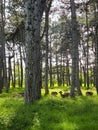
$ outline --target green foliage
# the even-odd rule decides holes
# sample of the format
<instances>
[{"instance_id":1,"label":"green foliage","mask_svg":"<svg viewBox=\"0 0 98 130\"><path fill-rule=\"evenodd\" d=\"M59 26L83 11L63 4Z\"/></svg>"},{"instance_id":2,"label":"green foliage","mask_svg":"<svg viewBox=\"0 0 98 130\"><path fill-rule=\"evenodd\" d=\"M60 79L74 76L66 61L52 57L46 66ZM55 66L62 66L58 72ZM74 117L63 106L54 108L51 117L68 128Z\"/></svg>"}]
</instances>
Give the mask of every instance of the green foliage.
<instances>
[{"instance_id":1,"label":"green foliage","mask_svg":"<svg viewBox=\"0 0 98 130\"><path fill-rule=\"evenodd\" d=\"M0 95L0 130L97 130L98 128L98 111L97 113L98 105L98 98L97 96L89 97L85 96L81 97L77 97L73 99L68 98L64 99L62 99L59 95L56 97L51 96L51 95L43 97L42 98L41 100L37 101L32 104L26 105L24 105L23 100L23 98L15 97L13 97L13 94L11 90L9 94L6 94L4 93ZM18 89L16 90L14 90L14 94L17 93L19 93Z\"/></svg>"}]
</instances>

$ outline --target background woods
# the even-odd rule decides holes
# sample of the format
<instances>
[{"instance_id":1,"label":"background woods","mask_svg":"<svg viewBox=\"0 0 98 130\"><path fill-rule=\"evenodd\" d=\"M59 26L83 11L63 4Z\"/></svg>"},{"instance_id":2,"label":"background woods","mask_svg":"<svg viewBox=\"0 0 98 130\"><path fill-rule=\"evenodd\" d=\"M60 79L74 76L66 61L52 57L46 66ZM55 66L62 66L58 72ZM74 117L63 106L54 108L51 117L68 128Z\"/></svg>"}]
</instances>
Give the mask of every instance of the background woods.
<instances>
[{"instance_id":1,"label":"background woods","mask_svg":"<svg viewBox=\"0 0 98 130\"><path fill-rule=\"evenodd\" d=\"M58 87L59 89L61 86L65 89L70 91L70 96L74 97L76 89L79 95L83 95L81 89L92 89L96 88L96 92L98 93L98 82L97 78L98 68L98 51L97 46L98 38L97 34L98 30L97 14L98 2L94 0L79 1L75 0L66 1L62 0L58 1L46 0L29 0L25 2L21 0L17 1L11 0L1 0L0 5L0 94L3 90L7 92L12 88L25 88L24 96L25 98L25 104L41 98L41 89L45 89L46 96L49 92L49 89Z\"/></svg>"}]
</instances>

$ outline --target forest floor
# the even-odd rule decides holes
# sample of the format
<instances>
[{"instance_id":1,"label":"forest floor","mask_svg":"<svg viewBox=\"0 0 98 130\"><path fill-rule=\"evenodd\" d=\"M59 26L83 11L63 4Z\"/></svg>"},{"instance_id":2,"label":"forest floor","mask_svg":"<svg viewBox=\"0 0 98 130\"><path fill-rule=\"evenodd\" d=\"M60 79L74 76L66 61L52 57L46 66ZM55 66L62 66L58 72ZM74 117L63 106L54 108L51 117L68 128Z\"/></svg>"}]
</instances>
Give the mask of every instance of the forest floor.
<instances>
[{"instance_id":1,"label":"forest floor","mask_svg":"<svg viewBox=\"0 0 98 130\"><path fill-rule=\"evenodd\" d=\"M19 89L15 89L14 92L12 89L9 94L5 93L0 94L0 130L98 130L98 96L95 95L91 96L77 96L74 98L73 99L69 98L61 98L59 94L55 97L51 95L45 96L44 96L40 99L42 100L36 101L32 104L26 105L24 105L24 101L23 97L17 95L16 93L19 93L20 91ZM21 90L22 93L24 91L22 90Z\"/></svg>"}]
</instances>

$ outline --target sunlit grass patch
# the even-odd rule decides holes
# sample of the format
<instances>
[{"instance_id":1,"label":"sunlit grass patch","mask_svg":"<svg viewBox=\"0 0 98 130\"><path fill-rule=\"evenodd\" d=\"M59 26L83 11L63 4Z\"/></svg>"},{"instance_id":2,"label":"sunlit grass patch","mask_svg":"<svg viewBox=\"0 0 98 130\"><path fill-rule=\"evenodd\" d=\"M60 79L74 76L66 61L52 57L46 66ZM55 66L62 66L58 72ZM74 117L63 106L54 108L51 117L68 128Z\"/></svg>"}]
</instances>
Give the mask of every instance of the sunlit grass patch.
<instances>
[{"instance_id":1,"label":"sunlit grass patch","mask_svg":"<svg viewBox=\"0 0 98 130\"><path fill-rule=\"evenodd\" d=\"M24 98L13 97L13 94L21 92L23 92L23 90L19 91L19 89L12 89L7 95L6 93L0 94L0 130L97 130L98 128L98 111L97 113L98 105L98 98L96 95L92 96L76 96L76 97L72 99L70 98L66 98L64 99L60 97L60 95L55 96L55 97L50 94L48 96L44 96L43 94L42 98L38 101L34 101L36 102L26 105L24 105ZM54 88L56 89L50 89L50 93L52 91L57 91L58 93L60 89Z\"/></svg>"}]
</instances>

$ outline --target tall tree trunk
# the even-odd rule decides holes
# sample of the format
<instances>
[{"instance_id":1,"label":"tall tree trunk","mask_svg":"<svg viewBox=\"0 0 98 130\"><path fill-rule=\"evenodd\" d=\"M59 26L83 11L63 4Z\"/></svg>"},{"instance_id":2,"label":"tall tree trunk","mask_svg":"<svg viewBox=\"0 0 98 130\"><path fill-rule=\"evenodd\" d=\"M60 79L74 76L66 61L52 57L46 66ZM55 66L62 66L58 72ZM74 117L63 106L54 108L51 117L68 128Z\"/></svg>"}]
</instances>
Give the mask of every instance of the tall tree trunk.
<instances>
[{"instance_id":1,"label":"tall tree trunk","mask_svg":"<svg viewBox=\"0 0 98 130\"><path fill-rule=\"evenodd\" d=\"M2 41L1 36L1 31L2 33L1 28L1 23L0 26L0 93L2 93L3 83L3 74L2 76L3 72L3 55L2 46L2 42L1 39Z\"/></svg>"},{"instance_id":2,"label":"tall tree trunk","mask_svg":"<svg viewBox=\"0 0 98 130\"><path fill-rule=\"evenodd\" d=\"M62 73L62 83L64 87L65 81L65 71L64 58L64 53L63 55L63 61L62 66L63 64Z\"/></svg>"},{"instance_id":3,"label":"tall tree trunk","mask_svg":"<svg viewBox=\"0 0 98 130\"><path fill-rule=\"evenodd\" d=\"M15 62L16 58L14 53L14 59L13 63L14 61L13 66L13 76L12 74L13 80L13 84L12 85L14 89L16 86L16 68L15 70L16 67Z\"/></svg>"},{"instance_id":4,"label":"tall tree trunk","mask_svg":"<svg viewBox=\"0 0 98 130\"><path fill-rule=\"evenodd\" d=\"M0 7L1 5L1 33L2 31L1 36L2 47L3 53L3 76L4 84L6 92L10 91L8 90L7 79L7 74L6 61L5 48L5 32L4 28L5 24L5 1L1 0Z\"/></svg>"},{"instance_id":5,"label":"tall tree trunk","mask_svg":"<svg viewBox=\"0 0 98 130\"><path fill-rule=\"evenodd\" d=\"M42 16L45 6L45 4L46 0L25 0L25 16L26 14L25 23L25 38L26 54L26 68L25 85L25 103L29 103L40 98L41 96L41 87L40 85L41 81L40 75L41 77L40 64L40 54L41 56L40 49L40 25Z\"/></svg>"},{"instance_id":6,"label":"tall tree trunk","mask_svg":"<svg viewBox=\"0 0 98 130\"><path fill-rule=\"evenodd\" d=\"M49 52L48 47L49 49L48 44L49 42L48 37L49 23L49 11L48 13L47 8L46 6L45 15L45 28L46 34L45 32L46 36L45 34L46 42L46 49L45 62L45 94L46 96L49 92L48 85L48 72L49 68L48 59L48 50Z\"/></svg>"},{"instance_id":7,"label":"tall tree trunk","mask_svg":"<svg viewBox=\"0 0 98 130\"><path fill-rule=\"evenodd\" d=\"M18 57L17 58L17 73L18 79L17 84L19 88L21 87L20 84L20 65Z\"/></svg>"},{"instance_id":8,"label":"tall tree trunk","mask_svg":"<svg viewBox=\"0 0 98 130\"><path fill-rule=\"evenodd\" d=\"M10 87L10 82L12 74L11 61L11 59L14 57L9 55L11 54L9 54L8 61L8 75L7 80L8 84L7 82L8 88L9 90Z\"/></svg>"},{"instance_id":9,"label":"tall tree trunk","mask_svg":"<svg viewBox=\"0 0 98 130\"><path fill-rule=\"evenodd\" d=\"M66 67L66 81L68 87L70 84L70 73L69 62L68 55L67 53L66 60L67 60Z\"/></svg>"},{"instance_id":10,"label":"tall tree trunk","mask_svg":"<svg viewBox=\"0 0 98 130\"><path fill-rule=\"evenodd\" d=\"M53 49L51 48L51 36L50 36L50 69L49 72L50 72L50 87L53 87L53 80L52 80L52 52L51 49ZM51 35L51 34L50 34Z\"/></svg>"},{"instance_id":11,"label":"tall tree trunk","mask_svg":"<svg viewBox=\"0 0 98 130\"><path fill-rule=\"evenodd\" d=\"M98 22L95 23L97 23L95 29L95 66L94 71L95 83L97 95L98 95ZM98 7L97 9L98 5L95 1L94 6L94 11L95 21L97 21L97 17L96 12L97 14L96 10L98 10ZM97 5L97 6L96 6L96 5Z\"/></svg>"},{"instance_id":12,"label":"tall tree trunk","mask_svg":"<svg viewBox=\"0 0 98 130\"><path fill-rule=\"evenodd\" d=\"M89 33L88 20L88 14L87 10L88 12L88 7L86 3L86 20L87 34L87 47L86 60L86 71L87 69L86 77L86 81L87 89L89 89L89 69L88 68L89 62L88 58L89 60L89 39L88 35Z\"/></svg>"},{"instance_id":13,"label":"tall tree trunk","mask_svg":"<svg viewBox=\"0 0 98 130\"><path fill-rule=\"evenodd\" d=\"M63 69L62 65L62 61L63 57L62 59L63 56L62 51L60 55L61 57L60 56L61 60L60 63L61 61L60 66L60 78L59 81L61 87L62 84L62 73Z\"/></svg>"},{"instance_id":14,"label":"tall tree trunk","mask_svg":"<svg viewBox=\"0 0 98 130\"><path fill-rule=\"evenodd\" d=\"M60 80L59 76L59 72L58 63L57 50L56 53L56 67L57 79L58 86L60 86L59 80Z\"/></svg>"},{"instance_id":15,"label":"tall tree trunk","mask_svg":"<svg viewBox=\"0 0 98 130\"><path fill-rule=\"evenodd\" d=\"M46 59L45 64L45 94L47 95L49 93L48 84L48 72L49 68L48 59L48 53L49 49L48 51L49 45L49 41L48 37L49 33L49 13L52 1L52 0L48 1L47 0L45 11L45 26L46 36L45 34L46 42L46 52L45 61Z\"/></svg>"},{"instance_id":16,"label":"tall tree trunk","mask_svg":"<svg viewBox=\"0 0 98 130\"><path fill-rule=\"evenodd\" d=\"M96 28L96 43L95 48L96 52L95 59L95 84L97 93L98 95L98 28Z\"/></svg>"},{"instance_id":17,"label":"tall tree trunk","mask_svg":"<svg viewBox=\"0 0 98 130\"><path fill-rule=\"evenodd\" d=\"M79 81L79 62L78 64L79 60L78 46L79 40L79 36L77 28L78 28L76 18L76 13L75 4L74 0L70 0L71 7L71 11L72 25L72 82L71 86L70 95L72 97L74 97L74 91L76 86L77 88L78 94L81 95L82 95L80 88Z\"/></svg>"},{"instance_id":18,"label":"tall tree trunk","mask_svg":"<svg viewBox=\"0 0 98 130\"><path fill-rule=\"evenodd\" d=\"M23 62L22 53L22 49L20 45L19 49L20 55L20 87L24 86L23 85Z\"/></svg>"}]
</instances>

